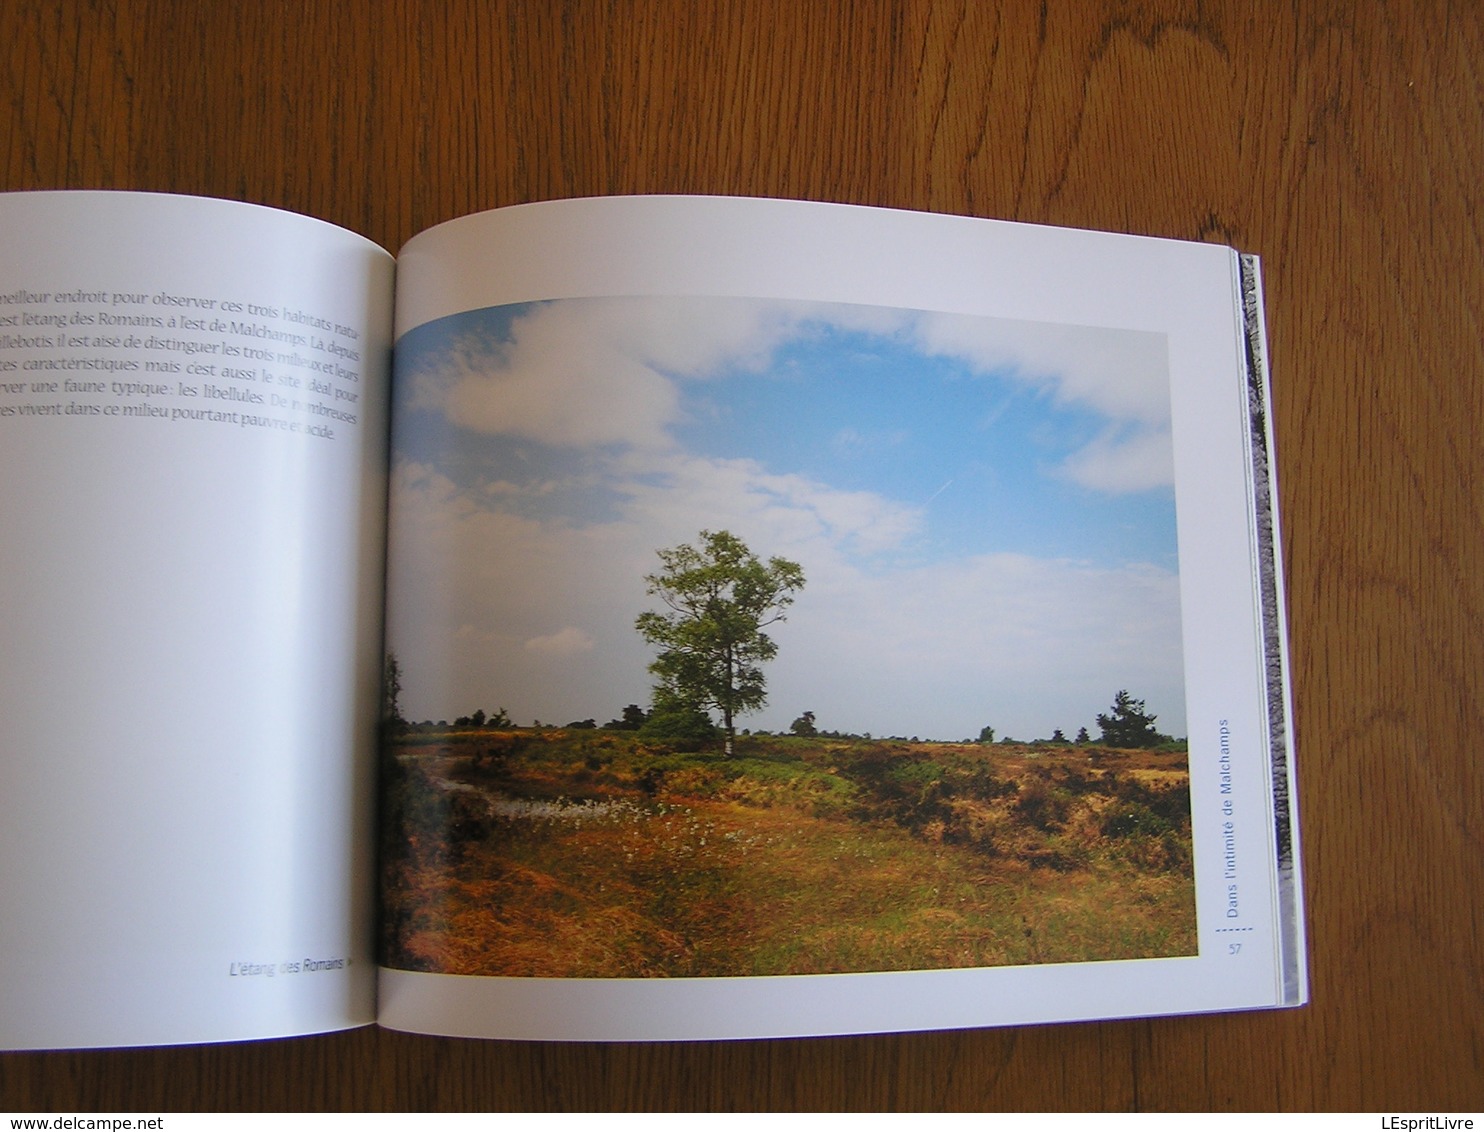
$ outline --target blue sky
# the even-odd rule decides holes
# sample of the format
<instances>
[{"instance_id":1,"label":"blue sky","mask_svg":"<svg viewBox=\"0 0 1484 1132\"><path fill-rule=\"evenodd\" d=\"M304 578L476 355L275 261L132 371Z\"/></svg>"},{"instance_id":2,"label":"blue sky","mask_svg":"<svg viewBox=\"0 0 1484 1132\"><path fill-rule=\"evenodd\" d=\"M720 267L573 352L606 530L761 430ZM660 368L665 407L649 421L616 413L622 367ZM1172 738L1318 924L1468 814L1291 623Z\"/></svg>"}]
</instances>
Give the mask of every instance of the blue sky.
<instances>
[{"instance_id":1,"label":"blue sky","mask_svg":"<svg viewBox=\"0 0 1484 1132\"><path fill-rule=\"evenodd\" d=\"M1175 566L1172 492L1164 490L1112 495L1056 474L1066 459L1100 435L1105 423L1098 413L1076 404L1056 405L1046 387L1028 386L999 373L981 373L959 358L926 355L910 341L836 328L825 324L781 345L765 374L738 374L688 390L687 415L674 429L678 441L691 450L737 458L753 458L772 471L800 473L842 489L868 491L920 509L924 530L901 552L919 557L938 558L1005 550L1050 557L1077 557L1108 563L1156 557Z\"/></svg>"},{"instance_id":2,"label":"blue sky","mask_svg":"<svg viewBox=\"0 0 1484 1132\"><path fill-rule=\"evenodd\" d=\"M649 656L632 628L658 548L694 540L701 529L731 529L763 557L778 554L801 561L809 582L775 635L781 652L769 671L770 705L739 725L780 729L806 709L826 728L957 740L987 725L1025 739L1088 726L1125 686L1159 714L1162 731L1185 733L1166 348L1162 335L852 306L758 300L642 298L564 300L469 312L417 327L398 344L389 637L405 668L404 708L415 718L442 718L505 706L519 722L615 717L626 702L647 702Z\"/></svg>"}]
</instances>

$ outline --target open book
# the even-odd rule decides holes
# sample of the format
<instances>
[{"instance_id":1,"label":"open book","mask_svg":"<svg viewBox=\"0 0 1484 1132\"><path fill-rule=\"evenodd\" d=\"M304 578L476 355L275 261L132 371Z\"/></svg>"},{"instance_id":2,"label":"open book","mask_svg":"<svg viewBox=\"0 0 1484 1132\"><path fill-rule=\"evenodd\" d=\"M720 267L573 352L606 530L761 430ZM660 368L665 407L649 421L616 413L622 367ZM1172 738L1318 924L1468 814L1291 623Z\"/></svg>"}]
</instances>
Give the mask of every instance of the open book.
<instances>
[{"instance_id":1,"label":"open book","mask_svg":"<svg viewBox=\"0 0 1484 1132\"><path fill-rule=\"evenodd\" d=\"M1260 283L1256 262L1225 247L907 212L764 200L659 197L577 200L499 209L432 228L393 257L356 235L298 215L223 201L119 192L0 196L0 1048L223 1042L366 1025L454 1035L577 1040L757 1037L962 1027L1296 1005L1307 997Z\"/></svg>"}]
</instances>

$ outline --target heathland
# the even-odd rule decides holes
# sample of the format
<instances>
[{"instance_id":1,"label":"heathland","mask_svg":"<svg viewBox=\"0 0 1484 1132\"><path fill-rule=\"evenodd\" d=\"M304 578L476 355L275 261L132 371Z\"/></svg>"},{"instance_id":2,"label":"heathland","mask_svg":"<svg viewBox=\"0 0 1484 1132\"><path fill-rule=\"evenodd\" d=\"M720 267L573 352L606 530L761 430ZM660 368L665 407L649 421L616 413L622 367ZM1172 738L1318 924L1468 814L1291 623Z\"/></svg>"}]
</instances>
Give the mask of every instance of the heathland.
<instances>
[{"instance_id":1,"label":"heathland","mask_svg":"<svg viewBox=\"0 0 1484 1132\"><path fill-rule=\"evenodd\" d=\"M740 736L733 757L605 729L412 729L389 737L383 758L382 960L392 967L460 974L562 977L741 976L995 966L1195 954L1196 939L1187 755L1177 750L1124 750L1089 744L939 743L790 736Z\"/></svg>"}]
</instances>

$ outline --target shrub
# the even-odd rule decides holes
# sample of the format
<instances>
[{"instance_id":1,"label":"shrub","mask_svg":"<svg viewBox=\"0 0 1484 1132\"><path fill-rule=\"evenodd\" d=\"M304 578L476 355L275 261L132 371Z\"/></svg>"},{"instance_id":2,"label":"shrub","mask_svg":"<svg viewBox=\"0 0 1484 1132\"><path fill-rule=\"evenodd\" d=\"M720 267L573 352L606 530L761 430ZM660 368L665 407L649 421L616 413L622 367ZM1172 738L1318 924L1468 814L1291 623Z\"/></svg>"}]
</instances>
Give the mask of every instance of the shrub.
<instances>
[{"instance_id":1,"label":"shrub","mask_svg":"<svg viewBox=\"0 0 1484 1132\"><path fill-rule=\"evenodd\" d=\"M720 733L708 714L696 706L657 706L638 733L645 738L664 742L676 750L690 752L700 750L703 745L716 739Z\"/></svg>"},{"instance_id":2,"label":"shrub","mask_svg":"<svg viewBox=\"0 0 1484 1132\"><path fill-rule=\"evenodd\" d=\"M1105 836L1115 838L1125 838L1137 835L1158 837L1173 830L1170 821L1140 802L1120 801L1110 807L1103 817L1101 829Z\"/></svg>"},{"instance_id":3,"label":"shrub","mask_svg":"<svg viewBox=\"0 0 1484 1132\"><path fill-rule=\"evenodd\" d=\"M1022 784L1014 807L1025 821L1045 833L1065 823L1068 810L1068 803L1064 795L1051 786L1044 778L1037 776Z\"/></svg>"}]
</instances>

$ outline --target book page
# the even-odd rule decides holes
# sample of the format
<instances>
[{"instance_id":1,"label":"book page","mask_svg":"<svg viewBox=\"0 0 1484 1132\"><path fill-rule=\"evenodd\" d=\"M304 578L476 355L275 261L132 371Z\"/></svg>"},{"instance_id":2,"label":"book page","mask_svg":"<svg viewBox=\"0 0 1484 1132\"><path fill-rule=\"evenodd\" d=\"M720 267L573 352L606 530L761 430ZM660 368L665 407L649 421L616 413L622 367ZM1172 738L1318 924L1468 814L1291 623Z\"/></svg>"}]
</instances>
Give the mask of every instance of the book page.
<instances>
[{"instance_id":1,"label":"book page","mask_svg":"<svg viewBox=\"0 0 1484 1132\"><path fill-rule=\"evenodd\" d=\"M0 1047L36 1048L205 1042L319 1031L369 1022L375 1013L369 942L371 761L379 680L386 381L392 257L360 237L306 217L231 202L126 192L0 195L0 604L6 620L0 663Z\"/></svg>"},{"instance_id":2,"label":"book page","mask_svg":"<svg viewBox=\"0 0 1484 1132\"><path fill-rule=\"evenodd\" d=\"M510 1038L628 1040L760 1037L1009 1024L1272 1006L1301 999L1280 935L1270 729L1252 497L1246 350L1235 253L1215 246L870 209L758 200L631 198L521 206L452 222L415 238L400 258L389 549L388 642L395 726L383 751L381 1023L400 1029Z\"/></svg>"}]
</instances>

